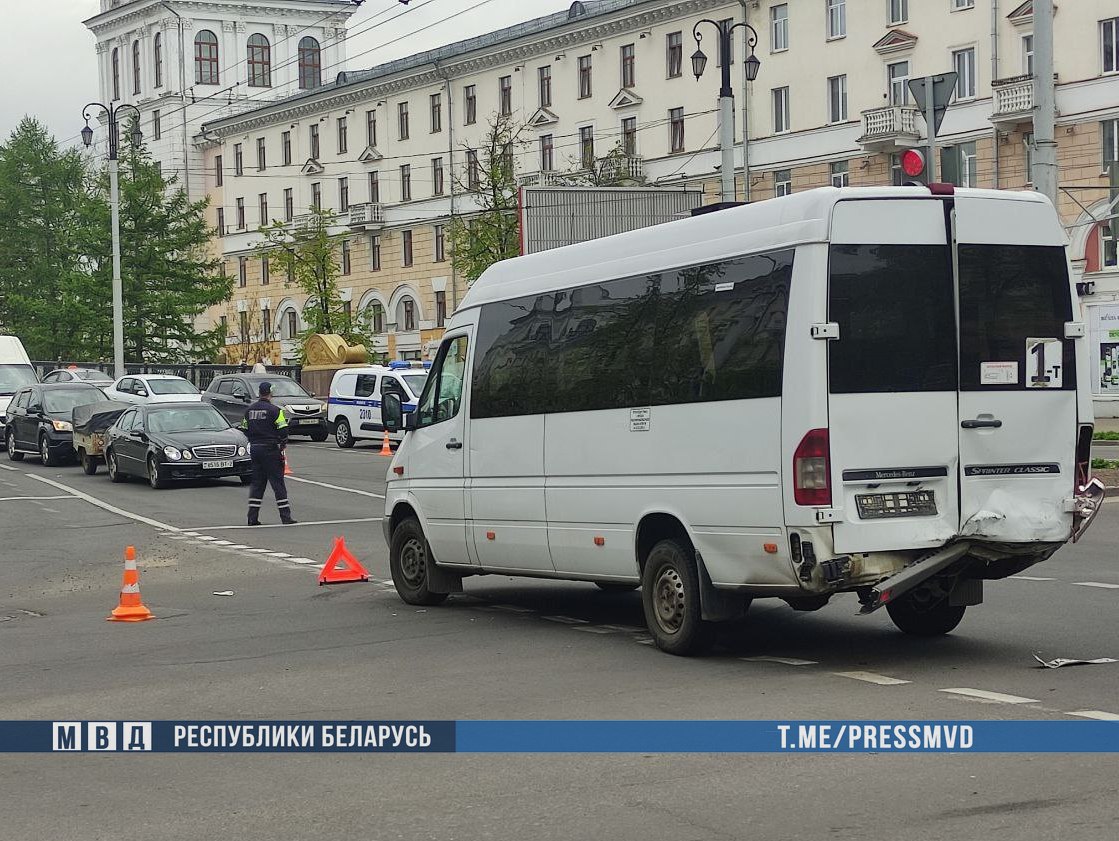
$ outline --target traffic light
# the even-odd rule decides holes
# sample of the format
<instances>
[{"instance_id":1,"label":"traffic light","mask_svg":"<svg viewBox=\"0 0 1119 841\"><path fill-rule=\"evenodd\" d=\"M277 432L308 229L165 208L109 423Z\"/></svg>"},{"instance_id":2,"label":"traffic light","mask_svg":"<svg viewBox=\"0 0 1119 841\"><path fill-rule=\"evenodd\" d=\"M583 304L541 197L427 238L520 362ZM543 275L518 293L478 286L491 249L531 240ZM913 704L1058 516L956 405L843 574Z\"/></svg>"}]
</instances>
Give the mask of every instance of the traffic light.
<instances>
[{"instance_id":1,"label":"traffic light","mask_svg":"<svg viewBox=\"0 0 1119 841\"><path fill-rule=\"evenodd\" d=\"M928 175L925 154L919 149L907 149L902 153L901 160L902 171L906 178L905 184L911 186L928 186Z\"/></svg>"}]
</instances>

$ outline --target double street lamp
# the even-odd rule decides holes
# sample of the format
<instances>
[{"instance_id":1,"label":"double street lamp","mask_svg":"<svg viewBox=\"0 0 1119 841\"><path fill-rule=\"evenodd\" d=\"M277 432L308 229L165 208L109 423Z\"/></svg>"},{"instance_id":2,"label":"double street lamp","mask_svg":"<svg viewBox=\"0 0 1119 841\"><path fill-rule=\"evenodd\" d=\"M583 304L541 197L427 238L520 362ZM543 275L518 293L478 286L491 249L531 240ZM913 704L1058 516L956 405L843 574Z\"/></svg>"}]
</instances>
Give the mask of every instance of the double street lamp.
<instances>
[{"instance_id":1,"label":"double street lamp","mask_svg":"<svg viewBox=\"0 0 1119 841\"><path fill-rule=\"evenodd\" d=\"M757 78L761 63L753 51L758 41L757 31L745 22L733 23L729 21L721 23L708 19L702 19L693 26L693 35L697 48L691 57L692 69L698 83L707 63L707 57L700 47L702 36L699 31L701 25L709 24L718 30L721 79L719 99L719 125L721 160L721 202L731 202L735 201L734 172L734 96L731 78L731 64L728 58L731 54L732 33L740 27L747 30L746 43L750 53L745 61L746 80L752 82ZM749 176L746 165L747 159L748 128L744 119L743 134L745 197L749 200Z\"/></svg>"},{"instance_id":2,"label":"double street lamp","mask_svg":"<svg viewBox=\"0 0 1119 841\"><path fill-rule=\"evenodd\" d=\"M107 114L109 135L109 163L111 226L113 270L112 295L114 362L115 378L125 376L123 329L123 298L120 259L118 159L120 137L119 126L119 113L128 109L135 112L136 123L131 132L132 146L138 146L143 139L139 124L141 114L138 108L130 104L112 105L107 106L98 102L92 102L83 109L84 127L81 131L82 143L87 147L92 146L94 131L90 126L91 109L101 109Z\"/></svg>"}]
</instances>

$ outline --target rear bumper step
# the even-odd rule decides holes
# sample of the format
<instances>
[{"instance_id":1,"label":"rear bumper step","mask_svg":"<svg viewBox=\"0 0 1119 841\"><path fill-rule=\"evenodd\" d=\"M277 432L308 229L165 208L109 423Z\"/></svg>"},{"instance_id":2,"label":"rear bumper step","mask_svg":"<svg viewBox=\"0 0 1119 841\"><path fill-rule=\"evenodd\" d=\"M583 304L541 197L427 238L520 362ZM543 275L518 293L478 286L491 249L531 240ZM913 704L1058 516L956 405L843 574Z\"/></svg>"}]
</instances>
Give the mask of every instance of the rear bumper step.
<instances>
[{"instance_id":1,"label":"rear bumper step","mask_svg":"<svg viewBox=\"0 0 1119 841\"><path fill-rule=\"evenodd\" d=\"M971 544L965 540L944 547L910 565L899 572L883 580L869 590L869 596L863 600L863 605L860 614L865 615L873 612L887 603L896 599L949 566L967 553Z\"/></svg>"}]
</instances>

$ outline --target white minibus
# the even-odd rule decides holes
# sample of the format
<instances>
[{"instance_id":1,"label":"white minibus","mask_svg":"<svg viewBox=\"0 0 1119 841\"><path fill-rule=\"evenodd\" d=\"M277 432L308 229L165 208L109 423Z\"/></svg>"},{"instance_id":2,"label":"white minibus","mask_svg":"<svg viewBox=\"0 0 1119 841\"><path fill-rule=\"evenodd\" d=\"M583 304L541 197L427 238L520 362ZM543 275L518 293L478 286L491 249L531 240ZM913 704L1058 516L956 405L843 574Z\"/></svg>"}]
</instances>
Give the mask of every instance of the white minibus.
<instances>
[{"instance_id":1,"label":"white minibus","mask_svg":"<svg viewBox=\"0 0 1119 841\"><path fill-rule=\"evenodd\" d=\"M824 188L500 262L476 280L449 323L416 411L404 414L396 396L384 397L385 426L408 432L390 467L384 525L396 591L409 604L435 604L461 589L463 576L494 573L589 581L605 589L641 588L645 617L657 646L674 654L695 653L710 644L716 623L739 617L754 598L777 597L799 610L816 610L839 592L855 592L866 614L884 605L901 631L922 636L949 633L982 597L984 581L1005 578L1046 559L1085 530L1099 509L1104 488L1089 476L1092 417L1086 339L1065 250L1065 235L1051 204L1038 194L933 187Z\"/></svg>"}]
</instances>

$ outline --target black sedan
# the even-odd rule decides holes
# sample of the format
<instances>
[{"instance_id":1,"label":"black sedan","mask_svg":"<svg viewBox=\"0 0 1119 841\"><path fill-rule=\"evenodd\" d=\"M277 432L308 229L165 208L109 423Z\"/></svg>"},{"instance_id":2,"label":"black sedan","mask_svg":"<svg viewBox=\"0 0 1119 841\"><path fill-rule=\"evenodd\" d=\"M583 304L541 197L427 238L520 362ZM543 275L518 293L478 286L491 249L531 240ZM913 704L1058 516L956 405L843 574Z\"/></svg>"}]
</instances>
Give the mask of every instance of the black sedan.
<instances>
[{"instance_id":1,"label":"black sedan","mask_svg":"<svg viewBox=\"0 0 1119 841\"><path fill-rule=\"evenodd\" d=\"M278 374L236 374L216 376L202 396L202 400L216 407L232 425L238 425L242 420L249 405L257 399L260 382L268 381L272 389L272 402L283 410L288 422L288 435L309 435L313 441L325 441L329 433L325 402L314 397L291 378Z\"/></svg>"},{"instance_id":2,"label":"black sedan","mask_svg":"<svg viewBox=\"0 0 1119 841\"><path fill-rule=\"evenodd\" d=\"M156 403L134 407L123 413L109 430L106 445L106 462L110 479L120 483L131 476L144 477L155 490L167 487L171 481L238 476L244 485L250 482L252 469L247 440L241 432L231 427L214 407L201 403Z\"/></svg>"},{"instance_id":3,"label":"black sedan","mask_svg":"<svg viewBox=\"0 0 1119 841\"><path fill-rule=\"evenodd\" d=\"M103 401L105 397L102 391L90 384L75 383L35 384L16 391L8 408L8 420L5 430L5 442L9 459L15 461L22 460L25 455L38 455L44 465L53 466L74 457L72 426L72 411L77 406Z\"/></svg>"}]
</instances>

